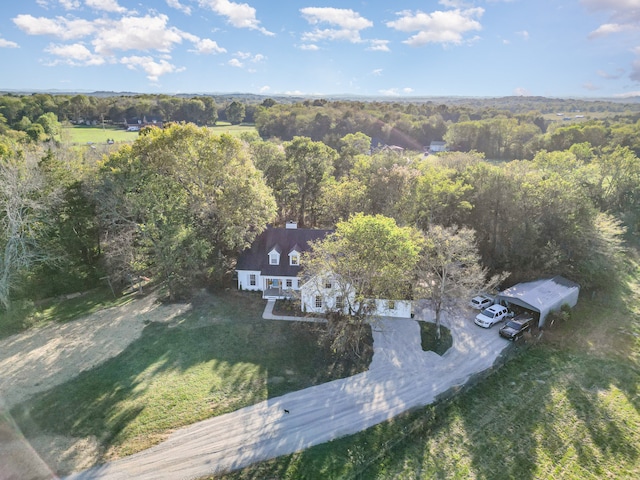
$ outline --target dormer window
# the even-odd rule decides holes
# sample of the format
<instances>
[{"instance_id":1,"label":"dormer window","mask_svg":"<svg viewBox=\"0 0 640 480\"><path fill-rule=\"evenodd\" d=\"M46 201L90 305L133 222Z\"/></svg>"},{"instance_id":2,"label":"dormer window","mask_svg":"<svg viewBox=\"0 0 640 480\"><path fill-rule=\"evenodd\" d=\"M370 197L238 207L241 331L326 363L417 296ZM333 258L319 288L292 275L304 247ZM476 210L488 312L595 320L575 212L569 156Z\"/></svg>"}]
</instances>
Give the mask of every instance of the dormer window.
<instances>
[{"instance_id":1,"label":"dormer window","mask_svg":"<svg viewBox=\"0 0 640 480\"><path fill-rule=\"evenodd\" d=\"M279 265L280 263L280 249L276 246L268 253L269 259L269 265Z\"/></svg>"},{"instance_id":2,"label":"dormer window","mask_svg":"<svg viewBox=\"0 0 640 480\"><path fill-rule=\"evenodd\" d=\"M299 266L300 264L300 252L294 247L289 254L289 264L292 266Z\"/></svg>"}]
</instances>

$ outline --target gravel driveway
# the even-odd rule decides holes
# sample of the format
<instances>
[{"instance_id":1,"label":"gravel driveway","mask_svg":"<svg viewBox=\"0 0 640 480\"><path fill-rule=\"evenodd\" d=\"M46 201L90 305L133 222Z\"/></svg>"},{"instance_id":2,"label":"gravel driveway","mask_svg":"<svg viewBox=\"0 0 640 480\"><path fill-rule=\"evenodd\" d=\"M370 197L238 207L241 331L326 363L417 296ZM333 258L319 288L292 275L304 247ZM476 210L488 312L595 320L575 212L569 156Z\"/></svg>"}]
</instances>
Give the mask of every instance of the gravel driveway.
<instances>
[{"instance_id":1,"label":"gravel driveway","mask_svg":"<svg viewBox=\"0 0 640 480\"><path fill-rule=\"evenodd\" d=\"M66 477L70 479L155 479L196 478L243 467L252 463L291 453L363 430L411 409L432 403L438 395L455 386L462 385L473 375L491 367L508 342L500 338L496 328L485 330L473 325L473 312L464 312L464 316L445 318L442 324L452 329L453 347L442 356L421 350L419 325L416 320L381 319L373 327L374 355L369 371L288 394L228 414L203 421L175 432L164 442L148 450ZM425 308L417 317L429 320L430 314Z\"/></svg>"}]
</instances>

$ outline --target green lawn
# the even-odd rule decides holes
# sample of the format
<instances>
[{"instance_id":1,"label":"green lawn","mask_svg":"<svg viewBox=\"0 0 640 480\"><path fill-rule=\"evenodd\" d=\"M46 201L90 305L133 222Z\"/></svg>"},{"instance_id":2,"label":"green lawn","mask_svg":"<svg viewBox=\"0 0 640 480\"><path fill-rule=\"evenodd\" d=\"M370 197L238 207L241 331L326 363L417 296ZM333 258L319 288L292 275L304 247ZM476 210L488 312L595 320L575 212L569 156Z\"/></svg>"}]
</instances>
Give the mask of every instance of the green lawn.
<instances>
[{"instance_id":1,"label":"green lawn","mask_svg":"<svg viewBox=\"0 0 640 480\"><path fill-rule=\"evenodd\" d=\"M232 125L227 122L217 122L215 126L208 128L217 134L221 134L226 133L234 136L238 136L243 133L252 132L258 132L253 124L248 124Z\"/></svg>"},{"instance_id":2,"label":"green lawn","mask_svg":"<svg viewBox=\"0 0 640 480\"><path fill-rule=\"evenodd\" d=\"M112 139L116 144L134 142L138 137L138 132L128 132L120 126L116 127L112 126L105 126L105 128L98 126L73 125L64 127L61 137L63 142L77 145L102 144L106 145L108 139ZM209 127L214 133L219 134L227 133L234 136L238 136L242 133L249 132L255 132L257 128L252 124L231 125L225 122L219 122L213 127Z\"/></svg>"},{"instance_id":3,"label":"green lawn","mask_svg":"<svg viewBox=\"0 0 640 480\"><path fill-rule=\"evenodd\" d=\"M106 126L104 129L100 126L93 126L73 125L75 126L64 127L61 136L63 142L68 142L71 144L77 144L86 145L90 142L94 144L107 144L107 140L110 139L117 143L126 143L135 141L138 136L138 132L129 132L121 127Z\"/></svg>"},{"instance_id":4,"label":"green lawn","mask_svg":"<svg viewBox=\"0 0 640 480\"><path fill-rule=\"evenodd\" d=\"M640 269L636 269L628 285L611 295L583 296L570 321L548 333L540 343L513 347L514 358L487 378L450 400L407 414L359 433L297 453L259 464L220 478L231 480L259 478L297 479L347 478L368 479L594 479L608 478L621 479L640 478Z\"/></svg>"},{"instance_id":5,"label":"green lawn","mask_svg":"<svg viewBox=\"0 0 640 480\"><path fill-rule=\"evenodd\" d=\"M196 304L192 310L170 323L151 323L146 326L141 337L135 341L121 354L66 383L36 396L11 410L12 415L28 439L44 433L75 437L96 436L107 455L99 461L132 453L147 448L163 439L174 429L214 416L233 411L269 398L365 370L371 358L355 364L338 361L316 343L318 325L262 320L261 316L265 303L259 296L246 292L229 291Z\"/></svg>"}]
</instances>

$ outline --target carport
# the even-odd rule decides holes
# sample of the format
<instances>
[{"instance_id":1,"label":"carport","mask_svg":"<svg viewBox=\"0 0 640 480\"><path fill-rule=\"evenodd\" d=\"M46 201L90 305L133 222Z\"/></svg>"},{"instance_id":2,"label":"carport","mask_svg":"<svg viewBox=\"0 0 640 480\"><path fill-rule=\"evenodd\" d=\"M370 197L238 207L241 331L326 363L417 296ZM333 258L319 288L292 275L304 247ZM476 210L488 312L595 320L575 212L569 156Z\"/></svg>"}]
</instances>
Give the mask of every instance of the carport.
<instances>
[{"instance_id":1,"label":"carport","mask_svg":"<svg viewBox=\"0 0 640 480\"><path fill-rule=\"evenodd\" d=\"M517 284L499 293L495 299L496 302L507 306L512 305L517 305L531 311L539 313L539 327L543 327L547 316L550 312L558 310L565 304L571 307L575 306L578 300L580 285L560 276L549 279L545 279Z\"/></svg>"}]
</instances>

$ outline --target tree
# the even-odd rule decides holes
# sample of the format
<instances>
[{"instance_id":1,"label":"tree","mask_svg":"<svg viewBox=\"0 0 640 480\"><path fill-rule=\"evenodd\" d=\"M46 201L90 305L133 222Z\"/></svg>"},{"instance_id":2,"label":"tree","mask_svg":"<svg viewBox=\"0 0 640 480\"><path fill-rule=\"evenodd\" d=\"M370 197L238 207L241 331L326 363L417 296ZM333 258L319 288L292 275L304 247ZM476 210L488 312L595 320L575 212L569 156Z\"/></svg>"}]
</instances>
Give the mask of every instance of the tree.
<instances>
[{"instance_id":1,"label":"tree","mask_svg":"<svg viewBox=\"0 0 640 480\"><path fill-rule=\"evenodd\" d=\"M11 293L16 290L22 277L30 268L39 263L56 261L56 257L42 248L42 232L44 227L51 219L46 210L56 203L54 195L41 193L44 182L37 165L37 155L33 152L28 152L20 158L15 157L0 161L0 303L5 310L9 310L11 303Z\"/></svg>"},{"instance_id":2,"label":"tree","mask_svg":"<svg viewBox=\"0 0 640 480\"><path fill-rule=\"evenodd\" d=\"M58 120L56 114L49 112L42 115L37 119L36 123L42 126L45 134L52 138L56 135L60 133L61 125Z\"/></svg>"},{"instance_id":3,"label":"tree","mask_svg":"<svg viewBox=\"0 0 640 480\"><path fill-rule=\"evenodd\" d=\"M183 125L175 124L165 129L145 130L132 146L127 146L112 155L103 167L103 176L96 193L103 232L103 242L108 258L112 259L111 270L135 274L145 273L165 281L171 297L176 297L198 282L209 280L220 281L233 255L247 246L274 216L275 202L260 173L254 166L243 143L227 134L219 136L206 129L191 124Z\"/></svg>"},{"instance_id":4,"label":"tree","mask_svg":"<svg viewBox=\"0 0 640 480\"><path fill-rule=\"evenodd\" d=\"M466 228L450 227L446 228L438 225L432 225L430 229L424 232L424 248L420 257L417 273L418 280L415 295L420 298L428 299L435 313L436 335L440 339L441 314L445 310L453 311L460 309L470 298L478 293L490 290L495 287L504 279L506 275L496 275L488 279L488 270L481 266L479 253L475 241L475 234L473 230Z\"/></svg>"},{"instance_id":5,"label":"tree","mask_svg":"<svg viewBox=\"0 0 640 480\"><path fill-rule=\"evenodd\" d=\"M379 215L373 216L361 214L352 215L349 220L338 223L335 232L329 235L323 240L312 245L310 251L302 260L304 278L309 279L333 278L334 293L343 298L347 316L336 310L329 317L329 335L333 349L342 353L351 352L359 354L365 323L372 313L372 304L375 299L385 299L398 300L411 298L411 284L420 249L420 240L416 230L406 227L399 227L393 219ZM317 294L326 295L326 290L320 288Z\"/></svg>"},{"instance_id":6,"label":"tree","mask_svg":"<svg viewBox=\"0 0 640 480\"><path fill-rule=\"evenodd\" d=\"M287 175L292 190L290 210L297 215L298 223L301 227L307 224L315 225L317 217L322 186L330 177L337 152L321 142L315 142L305 137L295 137L293 140L284 144L285 155L289 169Z\"/></svg>"},{"instance_id":7,"label":"tree","mask_svg":"<svg viewBox=\"0 0 640 480\"><path fill-rule=\"evenodd\" d=\"M240 124L244 120L245 116L245 107L243 103L237 101L233 101L227 108L225 112L227 119L231 124L235 125Z\"/></svg>"}]
</instances>

